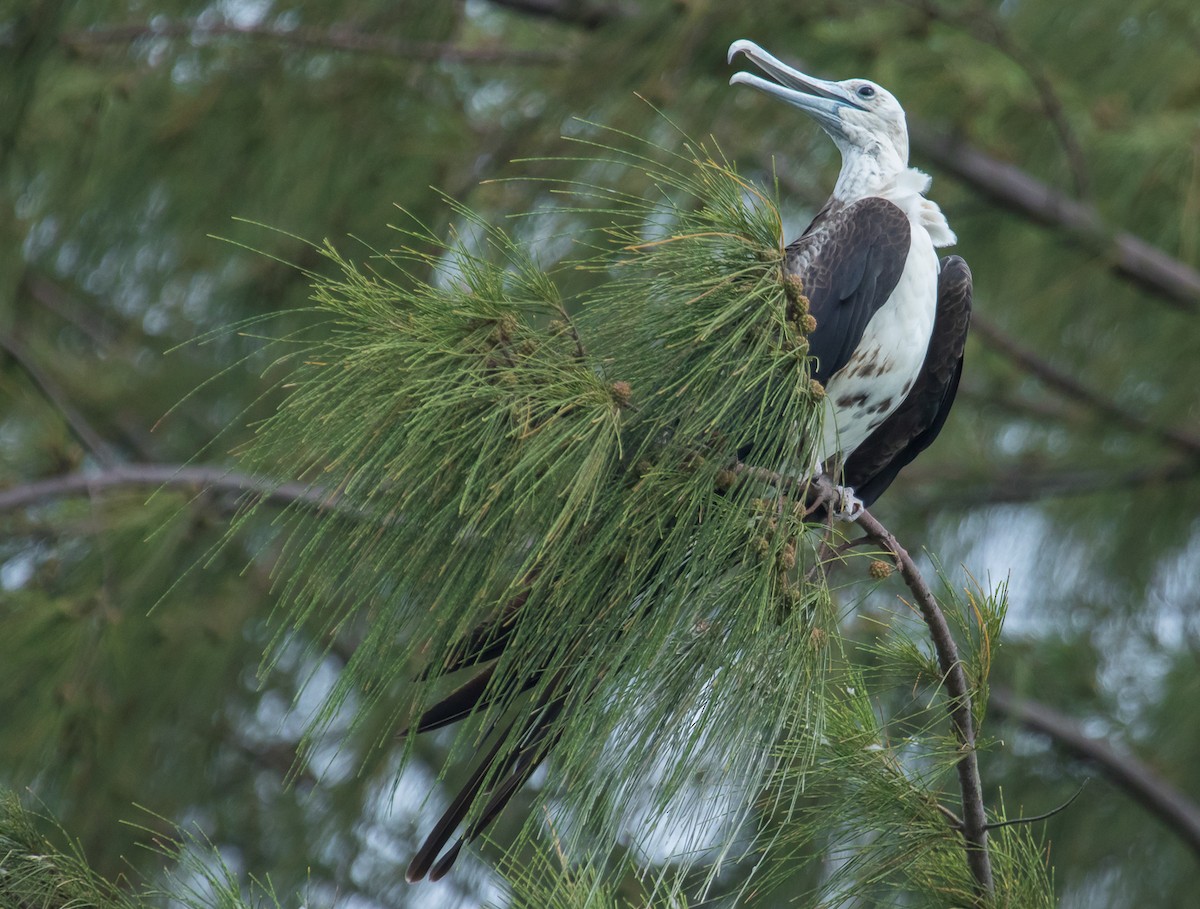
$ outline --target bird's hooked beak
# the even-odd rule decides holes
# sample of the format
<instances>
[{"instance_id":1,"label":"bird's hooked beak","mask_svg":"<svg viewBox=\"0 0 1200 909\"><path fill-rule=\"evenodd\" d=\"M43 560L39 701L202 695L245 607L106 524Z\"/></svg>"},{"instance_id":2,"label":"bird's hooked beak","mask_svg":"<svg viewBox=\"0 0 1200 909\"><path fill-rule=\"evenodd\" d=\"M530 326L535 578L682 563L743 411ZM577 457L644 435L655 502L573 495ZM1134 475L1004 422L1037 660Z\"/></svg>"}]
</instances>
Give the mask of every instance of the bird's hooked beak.
<instances>
[{"instance_id":1,"label":"bird's hooked beak","mask_svg":"<svg viewBox=\"0 0 1200 909\"><path fill-rule=\"evenodd\" d=\"M836 138L845 138L845 129L841 121L840 110L846 107L864 109L855 100L852 93L837 83L814 78L786 65L751 41L743 39L730 44L727 57L730 64L738 53L742 53L755 65L776 81L771 81L746 72L738 72L730 78L730 85L746 84L795 106L809 114L828 132Z\"/></svg>"}]
</instances>

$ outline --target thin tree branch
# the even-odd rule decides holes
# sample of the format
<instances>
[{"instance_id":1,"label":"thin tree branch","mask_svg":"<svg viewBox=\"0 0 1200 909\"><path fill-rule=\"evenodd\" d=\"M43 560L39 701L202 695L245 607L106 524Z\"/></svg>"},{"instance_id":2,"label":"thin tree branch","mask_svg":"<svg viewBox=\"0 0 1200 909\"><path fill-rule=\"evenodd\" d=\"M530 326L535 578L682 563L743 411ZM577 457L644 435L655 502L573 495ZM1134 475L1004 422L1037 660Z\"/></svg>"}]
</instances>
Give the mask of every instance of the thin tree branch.
<instances>
[{"instance_id":1,"label":"thin tree branch","mask_svg":"<svg viewBox=\"0 0 1200 909\"><path fill-rule=\"evenodd\" d=\"M335 51L422 61L533 66L555 66L564 63L567 57L561 51L517 50L501 47L463 47L447 43L405 41L385 35L365 33L346 26L334 26L327 29L309 28L284 28L268 25L240 25L222 21L208 23L197 20L120 25L65 33L59 39L72 49L79 50L111 44L128 44L138 40L151 38L200 40L227 37L272 41L302 48Z\"/></svg>"},{"instance_id":2,"label":"thin tree branch","mask_svg":"<svg viewBox=\"0 0 1200 909\"><path fill-rule=\"evenodd\" d=\"M574 343L576 359L582 362L587 359L587 353L576 325L572 317L564 304L559 301L556 305L558 317L567 329Z\"/></svg>"},{"instance_id":3,"label":"thin tree branch","mask_svg":"<svg viewBox=\"0 0 1200 909\"><path fill-rule=\"evenodd\" d=\"M1046 820L1066 810L1077 800L1082 793L1087 780L1084 780L1084 784L1067 800L1055 808L1038 815L1013 818L989 824L989 830L1018 825L1026 825Z\"/></svg>"},{"instance_id":4,"label":"thin tree branch","mask_svg":"<svg viewBox=\"0 0 1200 909\"><path fill-rule=\"evenodd\" d=\"M1074 720L1051 707L1031 699L1017 697L1007 689L992 685L988 704L992 710L1037 733L1047 736L1062 750L1097 767L1111 781L1175 832L1196 855L1200 858L1200 805L1164 779L1153 769L1135 756L1121 753L1105 741L1086 735Z\"/></svg>"},{"instance_id":5,"label":"thin tree branch","mask_svg":"<svg viewBox=\"0 0 1200 909\"><path fill-rule=\"evenodd\" d=\"M987 842L988 826L979 771L970 687L949 625L928 585L910 556L894 536L868 510L863 510L855 521L860 530L891 557L914 598L917 607L930 632L948 696L948 712L960 755L956 764L963 809L960 831L965 842L967 863L976 885L977 904L988 905L995 890ZM770 483L782 492L800 491L811 506L823 503L830 512L839 495L834 480L825 473L811 479L786 476L767 469L746 465L739 462L734 468L735 473Z\"/></svg>"},{"instance_id":6,"label":"thin tree branch","mask_svg":"<svg viewBox=\"0 0 1200 909\"><path fill-rule=\"evenodd\" d=\"M217 466L195 466L168 464L126 464L112 466L96 471L82 471L11 487L0 491L0 513L10 512L52 500L107 491L151 487L182 488L198 492L208 490L259 495L266 501L282 505L301 503L320 508L336 508L340 500L336 493L301 483L276 484Z\"/></svg>"},{"instance_id":7,"label":"thin tree branch","mask_svg":"<svg viewBox=\"0 0 1200 909\"><path fill-rule=\"evenodd\" d=\"M918 120L909 119L909 129L914 151L1003 206L1019 213L1037 223L1063 231L1090 244L1108 259L1109 267L1118 275L1152 292L1177 308L1192 313L1200 313L1200 271L1128 232L1112 229L1094 207L1074 200L1013 165L986 154L962 140L939 134Z\"/></svg>"},{"instance_id":8,"label":"thin tree branch","mask_svg":"<svg viewBox=\"0 0 1200 909\"><path fill-rule=\"evenodd\" d=\"M1192 481L1200 477L1200 462L1191 460L1182 462L1175 461L1124 470L1111 469L1039 471L1035 468L1015 468L981 479L974 475L952 473L942 469L936 477L924 476L918 471L908 474L907 488L911 492L916 485L925 485L936 491L912 496L923 506L931 505L960 507L984 504L1016 504L1045 499L1085 495L1112 490L1132 491L1146 487Z\"/></svg>"},{"instance_id":9,"label":"thin tree branch","mask_svg":"<svg viewBox=\"0 0 1200 909\"><path fill-rule=\"evenodd\" d=\"M1200 457L1200 435L1158 425L1141 414L1122 407L1110 398L1085 385L1020 343L984 316L975 313L972 320L973 333L979 338L1045 384L1065 395L1115 419L1133 430L1149 434L1193 457Z\"/></svg>"},{"instance_id":10,"label":"thin tree branch","mask_svg":"<svg viewBox=\"0 0 1200 909\"><path fill-rule=\"evenodd\" d=\"M987 842L988 826L978 765L974 724L969 684L950 628L933 594L910 556L893 535L865 509L856 521L859 528L890 554L915 600L918 609L930 632L949 699L948 711L960 754L956 767L962 798L962 834L966 845L968 865L976 884L978 901L982 906L990 900L994 887ZM819 493L828 502L835 493L833 481L825 474L813 481Z\"/></svg>"},{"instance_id":11,"label":"thin tree branch","mask_svg":"<svg viewBox=\"0 0 1200 909\"><path fill-rule=\"evenodd\" d=\"M622 8L613 3L600 4L583 0L490 0L492 5L506 8L515 12L544 18L548 18L569 24L578 25L589 30L597 28L610 21L624 15Z\"/></svg>"},{"instance_id":12,"label":"thin tree branch","mask_svg":"<svg viewBox=\"0 0 1200 909\"><path fill-rule=\"evenodd\" d=\"M96 459L103 463L111 463L114 458L111 447L72 404L55 380L38 365L22 343L15 338L0 334L0 347L25 373L42 394L62 416L73 434Z\"/></svg>"},{"instance_id":13,"label":"thin tree branch","mask_svg":"<svg viewBox=\"0 0 1200 909\"><path fill-rule=\"evenodd\" d=\"M1087 198L1090 194L1090 178L1086 158L1082 146L1069 122L1062 102L1040 59L1026 51L1014 38L1010 30L997 18L992 9L976 3L967 8L951 9L931 0L902 0L905 4L925 15L928 21L941 23L963 30L1009 59L1023 72L1037 93L1043 112L1057 135L1064 154L1068 162L1076 197Z\"/></svg>"}]
</instances>

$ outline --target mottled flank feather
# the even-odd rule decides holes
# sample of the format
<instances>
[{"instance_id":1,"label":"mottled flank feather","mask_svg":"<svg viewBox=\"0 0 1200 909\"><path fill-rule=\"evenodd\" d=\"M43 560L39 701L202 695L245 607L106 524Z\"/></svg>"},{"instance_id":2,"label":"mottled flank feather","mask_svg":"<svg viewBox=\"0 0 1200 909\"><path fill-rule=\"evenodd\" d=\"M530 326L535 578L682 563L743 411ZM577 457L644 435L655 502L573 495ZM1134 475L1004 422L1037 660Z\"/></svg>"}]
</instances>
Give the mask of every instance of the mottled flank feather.
<instances>
[{"instance_id":1,"label":"mottled flank feather","mask_svg":"<svg viewBox=\"0 0 1200 909\"><path fill-rule=\"evenodd\" d=\"M899 471L930 445L941 431L955 398L963 365L964 351L972 308L972 275L964 260L956 255L942 259L939 277L937 311L933 332L921 373L901 404L855 451L845 464L843 480L869 508L895 479Z\"/></svg>"}]
</instances>

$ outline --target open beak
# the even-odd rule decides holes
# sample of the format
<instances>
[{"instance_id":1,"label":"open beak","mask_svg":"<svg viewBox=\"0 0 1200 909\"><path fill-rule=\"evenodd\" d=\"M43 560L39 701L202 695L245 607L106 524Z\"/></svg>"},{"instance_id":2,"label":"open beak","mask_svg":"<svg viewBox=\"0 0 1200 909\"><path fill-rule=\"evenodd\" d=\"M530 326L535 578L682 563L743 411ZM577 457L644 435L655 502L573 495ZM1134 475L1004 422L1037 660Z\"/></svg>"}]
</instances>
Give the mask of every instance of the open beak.
<instances>
[{"instance_id":1,"label":"open beak","mask_svg":"<svg viewBox=\"0 0 1200 909\"><path fill-rule=\"evenodd\" d=\"M759 76L740 71L731 77L730 85L745 84L785 101L801 109L817 120L824 129L836 137L844 137L844 131L839 112L843 107L863 108L855 100L852 93L837 83L814 78L789 67L751 41L743 39L730 44L727 61L731 63L739 52L775 81L769 81Z\"/></svg>"}]
</instances>

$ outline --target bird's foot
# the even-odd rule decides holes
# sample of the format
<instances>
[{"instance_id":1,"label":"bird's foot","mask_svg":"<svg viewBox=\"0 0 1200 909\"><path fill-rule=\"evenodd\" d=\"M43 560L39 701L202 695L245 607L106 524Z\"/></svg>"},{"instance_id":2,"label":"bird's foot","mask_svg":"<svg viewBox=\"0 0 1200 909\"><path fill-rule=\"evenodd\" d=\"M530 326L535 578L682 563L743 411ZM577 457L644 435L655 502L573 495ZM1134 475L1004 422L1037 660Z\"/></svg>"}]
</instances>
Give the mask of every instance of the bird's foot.
<instances>
[{"instance_id":1,"label":"bird's foot","mask_svg":"<svg viewBox=\"0 0 1200 909\"><path fill-rule=\"evenodd\" d=\"M834 486L834 514L838 519L855 523L865 510L865 503L854 494L853 488L848 486Z\"/></svg>"}]
</instances>

